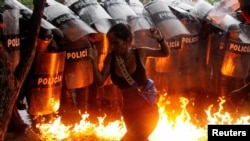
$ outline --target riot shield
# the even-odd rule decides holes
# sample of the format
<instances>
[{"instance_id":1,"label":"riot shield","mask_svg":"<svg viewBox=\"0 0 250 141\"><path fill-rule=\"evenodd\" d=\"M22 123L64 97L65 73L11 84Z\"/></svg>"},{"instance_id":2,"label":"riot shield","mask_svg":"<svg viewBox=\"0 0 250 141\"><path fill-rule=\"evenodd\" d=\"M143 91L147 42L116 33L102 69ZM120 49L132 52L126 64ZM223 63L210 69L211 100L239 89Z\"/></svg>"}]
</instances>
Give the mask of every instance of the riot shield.
<instances>
[{"instance_id":1,"label":"riot shield","mask_svg":"<svg viewBox=\"0 0 250 141\"><path fill-rule=\"evenodd\" d=\"M21 15L28 19L30 19L31 15L32 15L33 11L18 1L16 0L6 0L6 2L7 4L12 6L18 9L19 9ZM44 19L42 19L41 22L41 26L47 29L57 29L57 27L56 27L46 20Z\"/></svg>"},{"instance_id":2,"label":"riot shield","mask_svg":"<svg viewBox=\"0 0 250 141\"><path fill-rule=\"evenodd\" d=\"M91 60L87 56L87 50L90 46L90 44L86 36L82 36L78 41L72 42L71 41L67 39L63 39L60 43L63 50L66 51L66 58L64 74L64 82L67 89L73 89L80 88L88 86L93 83L93 69Z\"/></svg>"},{"instance_id":3,"label":"riot shield","mask_svg":"<svg viewBox=\"0 0 250 141\"><path fill-rule=\"evenodd\" d=\"M244 36L248 39L250 39L250 28L249 24L239 24L240 27L242 32L241 32L240 36L242 35L246 35ZM245 39L244 40L245 42Z\"/></svg>"},{"instance_id":4,"label":"riot shield","mask_svg":"<svg viewBox=\"0 0 250 141\"><path fill-rule=\"evenodd\" d=\"M208 13L210 14L208 14L211 19L217 23L221 23L221 19L222 21L225 17L227 15L232 13L240 7L240 5L238 1L239 0L221 0L221 1L214 4L214 8Z\"/></svg>"},{"instance_id":5,"label":"riot shield","mask_svg":"<svg viewBox=\"0 0 250 141\"><path fill-rule=\"evenodd\" d=\"M89 25L91 25L95 26L98 31L102 33L107 33L107 32L111 26L111 24L110 20L112 19L111 17L99 3L95 0L90 0L92 1L86 0L77 0L73 1L71 0L68 0L64 1L65 6L66 5L73 11L84 21Z\"/></svg>"},{"instance_id":6,"label":"riot shield","mask_svg":"<svg viewBox=\"0 0 250 141\"><path fill-rule=\"evenodd\" d=\"M200 53L199 50L200 52L199 46L200 48L199 40L199 36L198 34L194 34L192 35L183 35L181 38L181 48L179 52L179 63L178 63L180 67L179 70L180 73L185 74L189 74L193 72L194 72L198 73L194 70L196 69L198 64L197 59Z\"/></svg>"},{"instance_id":7,"label":"riot shield","mask_svg":"<svg viewBox=\"0 0 250 141\"><path fill-rule=\"evenodd\" d=\"M59 28L68 39L74 42L75 41L79 39L83 36L91 33L95 33L97 32L93 29L76 15L75 13L66 6L53 0L47 0L47 5L44 9L44 15L47 19L49 21L54 25Z\"/></svg>"},{"instance_id":8,"label":"riot shield","mask_svg":"<svg viewBox=\"0 0 250 141\"><path fill-rule=\"evenodd\" d=\"M239 3L234 0L225 1L223 0L213 7L208 13L206 18L213 24L216 26L220 27L221 29L225 30L227 29L229 25L234 24L238 24L241 22L235 18L234 17L230 15L236 9L239 7ZM232 4L235 3L234 5ZM229 2L230 1L232 2Z\"/></svg>"},{"instance_id":9,"label":"riot shield","mask_svg":"<svg viewBox=\"0 0 250 141\"><path fill-rule=\"evenodd\" d=\"M106 0L102 2L104 7L109 14L112 18L113 24L120 23L118 22L127 23L127 19L130 15L130 17L134 17L138 16L136 14L131 8L125 0Z\"/></svg>"},{"instance_id":10,"label":"riot shield","mask_svg":"<svg viewBox=\"0 0 250 141\"><path fill-rule=\"evenodd\" d=\"M227 45L227 49L225 53L224 58L221 69L221 73L224 75L237 78L241 78L244 79L247 75L249 71L250 63L250 43L244 43L231 40L229 40Z\"/></svg>"},{"instance_id":11,"label":"riot shield","mask_svg":"<svg viewBox=\"0 0 250 141\"><path fill-rule=\"evenodd\" d=\"M170 39L166 40L167 44L167 45L170 49L171 54L169 55L171 56L160 58L155 58L155 70L158 72L176 72L178 70L179 66L180 52L179 54L181 47L181 36L176 36Z\"/></svg>"},{"instance_id":12,"label":"riot shield","mask_svg":"<svg viewBox=\"0 0 250 141\"><path fill-rule=\"evenodd\" d=\"M190 11L193 9L193 5L192 7L191 3L186 2L188 1L176 0L169 0L171 1L168 0L169 4L169 6L172 6L177 7L186 11Z\"/></svg>"},{"instance_id":13,"label":"riot shield","mask_svg":"<svg viewBox=\"0 0 250 141\"><path fill-rule=\"evenodd\" d=\"M233 10L228 7L227 6L231 4L229 1L229 4L225 4L224 5L225 1L219 2L222 3L220 6L216 6L216 7L207 2L203 0L199 0L194 6L192 10L189 12L194 15L195 15L201 19L203 19L207 21L216 27L217 27L225 31L226 31L229 25L234 24L238 24L241 22L230 15L226 13L229 13L233 11ZM232 8L234 9L238 7L237 4ZM235 0L228 0L231 1L235 4ZM221 7L222 9L219 8Z\"/></svg>"},{"instance_id":14,"label":"riot shield","mask_svg":"<svg viewBox=\"0 0 250 141\"><path fill-rule=\"evenodd\" d=\"M158 42L154 39L148 36L150 33L149 29L143 29L145 30L141 29L143 30L138 30L134 32L134 43L137 48L150 47L148 48L157 49L159 48L159 46Z\"/></svg>"},{"instance_id":15,"label":"riot shield","mask_svg":"<svg viewBox=\"0 0 250 141\"><path fill-rule=\"evenodd\" d=\"M129 5L133 11L138 15L135 17L130 16L128 19L128 22L131 26L134 33L134 42L135 46L139 48L142 47L158 48L158 44L155 40L148 36L150 34L149 30L152 26L153 27L152 23L146 15L144 15L144 7L142 3L140 1L136 0L130 0L129 3Z\"/></svg>"},{"instance_id":16,"label":"riot shield","mask_svg":"<svg viewBox=\"0 0 250 141\"><path fill-rule=\"evenodd\" d=\"M137 15L142 13L144 8L144 7L141 1L137 0L129 0L128 5L129 3L129 5L132 9Z\"/></svg>"},{"instance_id":17,"label":"riot shield","mask_svg":"<svg viewBox=\"0 0 250 141\"><path fill-rule=\"evenodd\" d=\"M169 7L171 10L175 15L187 29L190 33L191 34L196 34L200 33L200 32L202 25L201 20L196 16L187 11L184 10L178 7L174 6L169 6Z\"/></svg>"},{"instance_id":18,"label":"riot shield","mask_svg":"<svg viewBox=\"0 0 250 141\"><path fill-rule=\"evenodd\" d=\"M202 24L199 18L194 15L191 14L191 13L180 8L175 6L169 6L169 7L173 12L176 16L181 22L188 30L190 33L190 35L181 35L181 48L179 51L179 59L178 57L179 62L178 63L180 68L179 69L179 73L183 73L187 74L188 73L195 72L194 70L198 64L197 59L200 53L201 53L200 50L199 38L199 34L201 31Z\"/></svg>"},{"instance_id":19,"label":"riot shield","mask_svg":"<svg viewBox=\"0 0 250 141\"><path fill-rule=\"evenodd\" d=\"M10 5L6 5L6 3L5 3L2 16L3 16L3 43L9 53L11 57L11 67L13 71L15 70L20 61L20 45L19 26L19 9L16 8Z\"/></svg>"},{"instance_id":20,"label":"riot shield","mask_svg":"<svg viewBox=\"0 0 250 141\"><path fill-rule=\"evenodd\" d=\"M207 15L214 7L215 6L213 6L209 3L208 2L203 0L200 0L194 4L193 9L190 10L190 14L191 12L194 16L195 15L201 19L204 19Z\"/></svg>"},{"instance_id":21,"label":"riot shield","mask_svg":"<svg viewBox=\"0 0 250 141\"><path fill-rule=\"evenodd\" d=\"M61 52L57 53L41 53L37 56L35 64L35 69L34 76L32 80L33 84L33 86L31 90L31 95L29 109L29 113L32 115L38 115L36 116L50 114L55 112L59 109L61 92L62 85L65 60L66 54L65 52Z\"/></svg>"},{"instance_id":22,"label":"riot shield","mask_svg":"<svg viewBox=\"0 0 250 141\"><path fill-rule=\"evenodd\" d=\"M144 6L147 11L151 16L152 20L156 26L160 29L163 34L165 38L165 39L169 39L175 36L177 36L183 34L190 34L188 30L182 24L177 18L171 11L169 8L167 3L163 0L156 0L158 1L153 1L149 3ZM174 29L176 30L171 30Z\"/></svg>"},{"instance_id":23,"label":"riot shield","mask_svg":"<svg viewBox=\"0 0 250 141\"><path fill-rule=\"evenodd\" d=\"M219 22L221 23L216 23L217 25L221 27L221 28L226 30L231 24L240 24L241 22L230 15L226 14L228 15L224 15L226 16Z\"/></svg>"},{"instance_id":24,"label":"riot shield","mask_svg":"<svg viewBox=\"0 0 250 141\"><path fill-rule=\"evenodd\" d=\"M132 0L132 1L130 0L129 5L134 12L135 12L137 16L136 17L134 16L129 16L128 21L129 24L131 25L132 29L134 32L139 30L148 29L153 26L152 23L146 15L144 15L143 10L144 12L144 7L142 3L140 1L136 0Z\"/></svg>"}]
</instances>

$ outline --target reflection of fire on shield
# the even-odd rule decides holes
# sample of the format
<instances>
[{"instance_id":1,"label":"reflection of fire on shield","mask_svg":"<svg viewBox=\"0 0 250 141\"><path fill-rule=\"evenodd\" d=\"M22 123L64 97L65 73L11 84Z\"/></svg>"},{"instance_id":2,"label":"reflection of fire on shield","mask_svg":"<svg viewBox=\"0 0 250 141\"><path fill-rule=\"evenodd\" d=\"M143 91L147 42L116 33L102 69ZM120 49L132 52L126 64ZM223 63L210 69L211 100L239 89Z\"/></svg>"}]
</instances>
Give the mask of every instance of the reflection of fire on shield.
<instances>
[{"instance_id":1,"label":"reflection of fire on shield","mask_svg":"<svg viewBox=\"0 0 250 141\"><path fill-rule=\"evenodd\" d=\"M63 31L64 37L60 42L60 46L64 52L66 50L66 60L64 74L64 79L67 89L71 89L80 88L90 85L93 81L92 68L92 64L90 59L87 59L87 48L90 47L90 44L86 37L88 35L94 33L98 33L86 23L70 9L66 6L62 4L52 0L47 0L47 6L44 10L44 14L50 22L51 22L57 27Z\"/></svg>"},{"instance_id":2,"label":"reflection of fire on shield","mask_svg":"<svg viewBox=\"0 0 250 141\"><path fill-rule=\"evenodd\" d=\"M81 38L81 37L90 33L95 33L97 32L93 29L86 23L82 20L81 20L79 16L78 16L71 10L66 6L62 4L52 0L47 0L47 5L44 9L44 15L47 19L49 21L54 25L60 29L61 29L63 33L67 38L73 42Z\"/></svg>"},{"instance_id":3,"label":"reflection of fire on shield","mask_svg":"<svg viewBox=\"0 0 250 141\"><path fill-rule=\"evenodd\" d=\"M69 0L65 0L64 3L66 5L73 11L84 21L89 25L94 26L99 32L103 33L107 33L107 32L111 26L111 24L110 20L112 19L111 17L99 3L95 0L79 0L75 1Z\"/></svg>"},{"instance_id":4,"label":"reflection of fire on shield","mask_svg":"<svg viewBox=\"0 0 250 141\"><path fill-rule=\"evenodd\" d=\"M227 47L227 51L226 51L221 69L222 74L224 75L233 77L238 78L245 78L247 75L249 70L250 64L250 44L248 43L237 42L235 41L229 40Z\"/></svg>"},{"instance_id":5,"label":"reflection of fire on shield","mask_svg":"<svg viewBox=\"0 0 250 141\"><path fill-rule=\"evenodd\" d=\"M188 30L186 28L180 21L172 12L169 8L168 6L169 6L167 2L162 0L156 0L158 1L153 1L149 3L144 6L146 11L145 11L151 18L155 26L156 26L160 29L164 36L167 42L167 44L171 50L171 52L170 56L162 58L159 58L155 59L156 71L159 72L170 72L175 70L179 66L176 64L179 57L179 52L181 45L181 35L186 34L186 35L190 34Z\"/></svg>"},{"instance_id":6,"label":"reflection of fire on shield","mask_svg":"<svg viewBox=\"0 0 250 141\"><path fill-rule=\"evenodd\" d=\"M36 59L36 65L33 80L33 87L31 90L31 96L29 108L29 113L32 115L44 115L56 112L59 108L61 91L63 78L63 74L65 62L65 56L66 56L65 52L61 52L57 53L39 53Z\"/></svg>"},{"instance_id":7,"label":"reflection of fire on shield","mask_svg":"<svg viewBox=\"0 0 250 141\"><path fill-rule=\"evenodd\" d=\"M93 83L93 74L92 63L90 59L88 58L87 57L87 48L90 47L90 44L86 36L83 36L83 37L76 41L77 42L71 42L66 40L63 40L61 44L62 44L63 50L67 52L66 55L66 59L65 68L64 73L65 71L64 78L65 84L68 89L72 89L81 88L87 86L88 86Z\"/></svg>"},{"instance_id":8,"label":"reflection of fire on shield","mask_svg":"<svg viewBox=\"0 0 250 141\"><path fill-rule=\"evenodd\" d=\"M100 33L96 33L94 34L90 34L88 35L88 39L92 45L93 46L95 46L98 52L98 66L99 70L102 70L104 65L104 61L106 56L107 55L109 50L108 46L108 42L107 39L106 34Z\"/></svg>"},{"instance_id":9,"label":"reflection of fire on shield","mask_svg":"<svg viewBox=\"0 0 250 141\"><path fill-rule=\"evenodd\" d=\"M171 55L169 57L159 58L155 58L155 68L157 72L172 72L177 71L179 64L178 64L180 56L179 57L179 52L181 48L181 36L177 36L171 39L166 40L167 44L171 51Z\"/></svg>"}]
</instances>

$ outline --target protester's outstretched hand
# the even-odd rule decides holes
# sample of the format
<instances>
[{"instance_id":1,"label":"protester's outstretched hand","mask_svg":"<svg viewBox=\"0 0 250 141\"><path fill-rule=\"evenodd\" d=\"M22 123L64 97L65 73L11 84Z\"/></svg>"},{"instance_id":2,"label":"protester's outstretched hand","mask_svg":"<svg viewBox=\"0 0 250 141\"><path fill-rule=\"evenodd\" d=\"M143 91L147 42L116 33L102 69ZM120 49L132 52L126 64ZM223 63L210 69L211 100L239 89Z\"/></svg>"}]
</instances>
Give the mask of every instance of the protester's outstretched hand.
<instances>
[{"instance_id":1,"label":"protester's outstretched hand","mask_svg":"<svg viewBox=\"0 0 250 141\"><path fill-rule=\"evenodd\" d=\"M157 40L158 42L162 40L163 38L164 40L164 38L161 32L158 28L154 27L149 29L150 33L149 36Z\"/></svg>"},{"instance_id":2,"label":"protester's outstretched hand","mask_svg":"<svg viewBox=\"0 0 250 141\"><path fill-rule=\"evenodd\" d=\"M94 60L94 61L98 59L98 52L94 44L92 47L88 48L87 53L88 51L88 57L93 60Z\"/></svg>"}]
</instances>

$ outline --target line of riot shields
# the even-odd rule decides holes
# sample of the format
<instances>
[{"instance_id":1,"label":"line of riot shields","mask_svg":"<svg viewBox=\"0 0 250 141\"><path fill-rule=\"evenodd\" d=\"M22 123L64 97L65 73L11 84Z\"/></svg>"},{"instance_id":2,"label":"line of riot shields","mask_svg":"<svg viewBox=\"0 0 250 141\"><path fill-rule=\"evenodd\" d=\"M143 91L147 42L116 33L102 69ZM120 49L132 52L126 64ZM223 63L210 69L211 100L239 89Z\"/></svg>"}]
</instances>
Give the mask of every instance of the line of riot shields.
<instances>
[{"instance_id":1,"label":"line of riot shields","mask_svg":"<svg viewBox=\"0 0 250 141\"><path fill-rule=\"evenodd\" d=\"M229 92L242 86L245 76L249 73L250 41L250 27L236 16L234 16L236 10L225 10L219 13L218 11L224 8L222 4L218 6L212 5L205 1L201 0L192 4L177 0L155 0L147 3L143 3L138 0L103 0L101 3L95 0L47 0L41 25L40 35L37 42L36 53L36 57L31 69L20 94L17 102L21 101L26 97L28 104L28 111L32 118L39 121L39 117L51 117L50 115L60 115L66 122L77 122L81 117L80 113L90 113L90 118L93 122L97 121L97 116L109 115L110 120L115 119L121 116L119 110L122 105L122 97L116 86L108 79L104 86L100 88L95 85L93 81L93 75L92 64L88 57L87 48L93 46L97 47L99 54L99 69L102 69L105 56L110 51L107 40L105 35L111 26L118 23L123 23L130 24L134 33L134 43L136 47L141 48L145 47L153 49L159 49L158 43L149 37L149 28L156 27L160 29L164 36L171 51L170 56L161 58L147 58L146 68L148 76L154 79L160 93L165 94L170 97L184 96L194 101L198 113L208 104L214 103L219 96L226 96ZM16 0L5 0L5 4L2 13L3 21L4 25L2 35L4 43L13 56L13 70L20 60L20 52L25 51L26 35L29 28L29 19L33 11ZM225 48L220 48L220 43L222 39L227 38L228 27L233 24L238 24L241 31L240 36L238 41L227 41Z\"/></svg>"}]
</instances>

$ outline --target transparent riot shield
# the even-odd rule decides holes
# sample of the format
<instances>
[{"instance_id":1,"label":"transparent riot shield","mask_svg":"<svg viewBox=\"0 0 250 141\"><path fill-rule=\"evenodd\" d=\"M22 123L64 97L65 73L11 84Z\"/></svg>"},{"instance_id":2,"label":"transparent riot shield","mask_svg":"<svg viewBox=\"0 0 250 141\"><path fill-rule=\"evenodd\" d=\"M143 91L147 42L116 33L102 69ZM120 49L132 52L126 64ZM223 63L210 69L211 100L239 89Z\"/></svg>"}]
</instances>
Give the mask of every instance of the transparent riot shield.
<instances>
[{"instance_id":1,"label":"transparent riot shield","mask_svg":"<svg viewBox=\"0 0 250 141\"><path fill-rule=\"evenodd\" d=\"M14 0L6 0L5 2L9 5L10 5L18 9L19 9L21 15L28 19L30 19L31 15L32 15L33 11L26 6L19 2L20 1ZM57 29L57 27L56 27L49 22L44 19L42 19L41 22L41 26L47 29Z\"/></svg>"},{"instance_id":2,"label":"transparent riot shield","mask_svg":"<svg viewBox=\"0 0 250 141\"><path fill-rule=\"evenodd\" d=\"M178 63L180 58L179 54L181 47L181 36L176 36L170 39L166 40L167 44L170 49L171 55L167 57L161 58L155 58L155 70L158 72L177 72L179 65Z\"/></svg>"},{"instance_id":3,"label":"transparent riot shield","mask_svg":"<svg viewBox=\"0 0 250 141\"><path fill-rule=\"evenodd\" d=\"M193 9L189 12L191 13L194 15L195 15L201 19L205 19L206 20L215 26L216 26L224 30L226 30L229 25L234 24L238 24L241 22L229 15L233 11L238 7L239 7L238 2L237 2L234 0L228 0L230 1L224 0L220 2L216 5L212 5L206 1L202 0L199 0L193 7Z\"/></svg>"},{"instance_id":4,"label":"transparent riot shield","mask_svg":"<svg viewBox=\"0 0 250 141\"><path fill-rule=\"evenodd\" d=\"M89 25L91 25L95 26L98 31L102 33L107 33L107 32L111 26L111 24L110 20L112 19L111 17L99 3L95 0L77 0L73 1L71 0L67 0L63 2L66 5L73 11L84 21Z\"/></svg>"},{"instance_id":5,"label":"transparent riot shield","mask_svg":"<svg viewBox=\"0 0 250 141\"><path fill-rule=\"evenodd\" d=\"M198 34L200 32L202 25L202 23L200 19L195 15L193 15L193 14L178 7L174 6L169 6L169 7L171 10L175 15L187 29L190 33L191 34Z\"/></svg>"},{"instance_id":6,"label":"transparent riot shield","mask_svg":"<svg viewBox=\"0 0 250 141\"><path fill-rule=\"evenodd\" d=\"M188 30L186 28L177 18L172 12L169 8L167 2L166 2L163 0L156 0L158 1L153 1L149 3L144 6L146 10L151 16L152 20L156 26L160 29L163 34L165 38L165 39L169 39L175 36L177 36L183 34L190 34ZM176 30L171 30L174 29Z\"/></svg>"},{"instance_id":7,"label":"transparent riot shield","mask_svg":"<svg viewBox=\"0 0 250 141\"><path fill-rule=\"evenodd\" d=\"M199 36L198 34L194 34L192 35L183 35L181 38L181 48L179 52L179 64L178 62L180 69L179 67L179 72L183 74L189 74L193 72L195 72L195 70L199 64L198 63L197 59L199 56L200 51L199 46L200 48L199 40Z\"/></svg>"},{"instance_id":8,"label":"transparent riot shield","mask_svg":"<svg viewBox=\"0 0 250 141\"><path fill-rule=\"evenodd\" d=\"M134 33L134 40L135 46L139 48L142 47L158 48L158 44L155 40L148 36L150 34L149 29L154 26L153 25L152 22L148 16L143 13L144 11L144 7L142 3L138 0L130 0L129 3L129 5L132 9L137 15L136 17L129 16L128 21L128 22L131 26Z\"/></svg>"},{"instance_id":9,"label":"transparent riot shield","mask_svg":"<svg viewBox=\"0 0 250 141\"><path fill-rule=\"evenodd\" d=\"M202 24L200 19L196 16L191 14L191 13L180 8L175 6L169 6L169 7L176 16L187 29L190 33L189 35L181 35L181 48L178 56L181 58L177 59L180 61L178 63L180 68L179 69L179 73L188 73L195 72L194 70L198 64L197 59L199 55L201 52L199 41L199 34L201 31Z\"/></svg>"},{"instance_id":10,"label":"transparent riot shield","mask_svg":"<svg viewBox=\"0 0 250 141\"><path fill-rule=\"evenodd\" d=\"M250 43L236 42L238 41L229 40L227 45L227 49L225 54L221 69L221 73L224 75L236 78L242 78L244 79L247 75L249 71L250 63Z\"/></svg>"},{"instance_id":11,"label":"transparent riot shield","mask_svg":"<svg viewBox=\"0 0 250 141\"><path fill-rule=\"evenodd\" d=\"M148 36L150 33L149 29L140 29L142 30L138 30L134 32L134 43L137 48L142 48L146 47L154 49L159 49L159 43L154 39Z\"/></svg>"},{"instance_id":12,"label":"transparent riot shield","mask_svg":"<svg viewBox=\"0 0 250 141\"><path fill-rule=\"evenodd\" d=\"M55 112L59 109L61 92L65 62L66 53L64 52L60 52L58 53L42 53L38 54L36 59L35 66L35 70L33 80L33 86L31 90L31 95L29 109L29 113L32 115L45 115L50 114Z\"/></svg>"},{"instance_id":13,"label":"transparent riot shield","mask_svg":"<svg viewBox=\"0 0 250 141\"><path fill-rule=\"evenodd\" d=\"M90 43L85 35L78 40L74 42L68 41L70 40L65 39L59 44L61 44L64 51L66 51L66 58L64 74L64 78L65 84L67 89L73 89L80 88L88 86L93 83L93 69L91 60L87 56L87 50L90 46Z\"/></svg>"},{"instance_id":14,"label":"transparent riot shield","mask_svg":"<svg viewBox=\"0 0 250 141\"><path fill-rule=\"evenodd\" d=\"M221 22L225 17L227 15L232 13L240 7L240 5L238 1L239 0L221 0L221 1L214 4L214 8L210 11L208 15L212 19L217 23L221 23Z\"/></svg>"},{"instance_id":15,"label":"transparent riot shield","mask_svg":"<svg viewBox=\"0 0 250 141\"><path fill-rule=\"evenodd\" d=\"M136 17L134 16L129 16L128 18L128 22L132 27L132 29L134 32L139 30L148 29L151 27L152 27L152 23L146 15L144 15L144 7L142 3L138 0L132 0L132 1L130 0L129 5L134 12L135 12L137 16Z\"/></svg>"},{"instance_id":16,"label":"transparent riot shield","mask_svg":"<svg viewBox=\"0 0 250 141\"><path fill-rule=\"evenodd\" d=\"M130 4L128 5L132 8L133 12L134 10L137 15L142 13L144 9L144 7L141 1L137 0L129 0L128 4Z\"/></svg>"},{"instance_id":17,"label":"transparent riot shield","mask_svg":"<svg viewBox=\"0 0 250 141\"><path fill-rule=\"evenodd\" d=\"M179 7L179 8L184 10L187 11L191 11L193 8L192 4L193 5L194 4L187 1L179 0L168 0L169 4L169 6Z\"/></svg>"},{"instance_id":18,"label":"transparent riot shield","mask_svg":"<svg viewBox=\"0 0 250 141\"><path fill-rule=\"evenodd\" d=\"M204 0L200 0L193 5L193 9L190 10L190 14L191 12L194 16L195 15L201 19L204 19L207 15L214 7L213 5L212 5L208 2Z\"/></svg>"},{"instance_id":19,"label":"transparent riot shield","mask_svg":"<svg viewBox=\"0 0 250 141\"><path fill-rule=\"evenodd\" d=\"M49 21L54 25L59 28L68 39L72 41L75 41L79 39L83 36L91 33L95 33L97 32L86 23L82 20L81 20L79 16L78 16L71 10L66 6L60 3L53 0L47 0L47 5L44 10L44 15L47 19Z\"/></svg>"},{"instance_id":20,"label":"transparent riot shield","mask_svg":"<svg viewBox=\"0 0 250 141\"><path fill-rule=\"evenodd\" d=\"M118 22L126 23L127 21L127 19L129 16L134 17L138 16L136 14L131 8L125 0L106 0L102 2L104 7L109 14L112 18L113 24L120 23Z\"/></svg>"},{"instance_id":21,"label":"transparent riot shield","mask_svg":"<svg viewBox=\"0 0 250 141\"><path fill-rule=\"evenodd\" d=\"M239 24L240 27L242 31L240 35L240 37L243 36L245 36L245 38L250 39L250 28L249 24ZM245 40L244 39L244 41L245 41Z\"/></svg>"},{"instance_id":22,"label":"transparent riot shield","mask_svg":"<svg viewBox=\"0 0 250 141\"><path fill-rule=\"evenodd\" d=\"M11 65L13 71L15 70L20 61L20 45L19 26L19 9L16 8L11 5L7 5L5 2L4 6L3 11L2 17L3 15L3 43L9 53L11 57Z\"/></svg>"},{"instance_id":23,"label":"transparent riot shield","mask_svg":"<svg viewBox=\"0 0 250 141\"><path fill-rule=\"evenodd\" d=\"M231 9L228 5L225 1L221 1L219 5L220 6L213 7L208 13L206 18L209 20L210 20L210 22L216 26L217 26L224 30L227 30L228 26L230 26L232 24L240 24L241 22L235 18L231 15L230 15L233 11L233 9L235 9L236 8ZM232 0L234 1L236 0Z\"/></svg>"}]
</instances>

